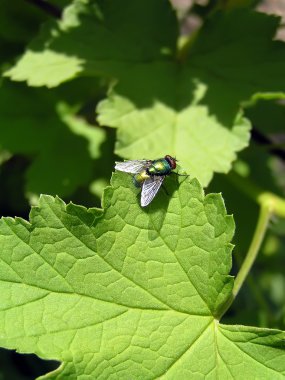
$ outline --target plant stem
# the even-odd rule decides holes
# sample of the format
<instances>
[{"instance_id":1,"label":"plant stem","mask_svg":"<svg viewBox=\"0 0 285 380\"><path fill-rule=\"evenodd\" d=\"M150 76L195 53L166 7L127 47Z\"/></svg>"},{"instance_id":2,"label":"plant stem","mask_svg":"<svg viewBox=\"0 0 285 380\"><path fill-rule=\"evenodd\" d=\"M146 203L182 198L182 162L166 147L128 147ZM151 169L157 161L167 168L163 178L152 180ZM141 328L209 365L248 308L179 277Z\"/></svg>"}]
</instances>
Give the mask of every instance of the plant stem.
<instances>
[{"instance_id":1,"label":"plant stem","mask_svg":"<svg viewBox=\"0 0 285 380\"><path fill-rule=\"evenodd\" d=\"M267 205L261 205L258 221L249 249L244 260L235 280L235 281L232 293L233 295L233 299L236 297L252 266L257 256L259 250L267 229L273 210Z\"/></svg>"},{"instance_id":2,"label":"plant stem","mask_svg":"<svg viewBox=\"0 0 285 380\"><path fill-rule=\"evenodd\" d=\"M260 211L256 228L249 249L238 273L235 280L231 296L219 311L218 320L224 315L231 305L236 297L250 270L256 258L264 237L271 217L273 213L273 209L266 203L261 205Z\"/></svg>"},{"instance_id":3,"label":"plant stem","mask_svg":"<svg viewBox=\"0 0 285 380\"><path fill-rule=\"evenodd\" d=\"M270 308L265 298L264 297L263 293L259 286L254 279L251 273L249 273L246 279L247 284L248 282L249 289L255 299L257 304L261 309L265 311L266 315L267 323L268 321L267 326L274 318L274 317ZM241 266L243 261L241 257L239 255L235 255L235 260L239 269Z\"/></svg>"},{"instance_id":4,"label":"plant stem","mask_svg":"<svg viewBox=\"0 0 285 380\"><path fill-rule=\"evenodd\" d=\"M243 177L232 171L228 177L233 184L245 193L257 203L260 205L260 211L257 224L249 249L238 273L235 280L231 296L219 311L218 316L219 320L229 308L236 297L249 272L250 271L255 260L265 235L271 216L274 214L280 217L285 217L285 200L277 195L263 190L246 178Z\"/></svg>"}]
</instances>

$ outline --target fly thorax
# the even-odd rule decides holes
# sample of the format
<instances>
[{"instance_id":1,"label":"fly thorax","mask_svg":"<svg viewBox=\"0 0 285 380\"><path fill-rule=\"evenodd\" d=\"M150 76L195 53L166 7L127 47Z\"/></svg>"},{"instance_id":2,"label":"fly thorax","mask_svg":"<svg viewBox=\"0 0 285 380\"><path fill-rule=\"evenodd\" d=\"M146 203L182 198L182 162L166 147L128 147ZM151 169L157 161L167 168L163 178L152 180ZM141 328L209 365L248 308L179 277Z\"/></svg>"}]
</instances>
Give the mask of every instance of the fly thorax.
<instances>
[{"instance_id":1,"label":"fly thorax","mask_svg":"<svg viewBox=\"0 0 285 380\"><path fill-rule=\"evenodd\" d=\"M153 162L151 166L148 168L148 172L152 175L164 175L168 174L171 170L171 168L168 162L164 159L160 159Z\"/></svg>"}]
</instances>

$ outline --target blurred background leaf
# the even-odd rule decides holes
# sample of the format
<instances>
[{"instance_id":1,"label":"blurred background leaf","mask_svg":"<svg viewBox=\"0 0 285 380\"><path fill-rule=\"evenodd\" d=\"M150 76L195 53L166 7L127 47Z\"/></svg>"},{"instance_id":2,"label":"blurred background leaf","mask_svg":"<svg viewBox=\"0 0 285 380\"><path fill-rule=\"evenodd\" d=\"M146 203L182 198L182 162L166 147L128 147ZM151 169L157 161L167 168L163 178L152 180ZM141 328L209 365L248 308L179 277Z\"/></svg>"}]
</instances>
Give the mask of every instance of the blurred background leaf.
<instances>
[{"instance_id":1,"label":"blurred background leaf","mask_svg":"<svg viewBox=\"0 0 285 380\"><path fill-rule=\"evenodd\" d=\"M101 157L101 148L107 136L106 130L88 122L88 114L86 108L84 116L79 113L88 101L93 115L93 109L100 87L97 81L88 81L88 86L92 88L93 94L86 90L84 83L73 83L73 90L68 84L66 90L76 94L81 103L74 106L69 106L61 100L69 96L59 97L55 92L33 89L29 89L22 85L5 82L0 89L0 146L3 152L8 152L12 156L19 155L24 156L27 164L25 170L25 193L29 195L43 193L56 194L66 198L76 191L79 187L86 186L92 182L98 163L95 161ZM60 89L61 96L65 92ZM89 95L84 104L84 98Z\"/></svg>"}]
</instances>

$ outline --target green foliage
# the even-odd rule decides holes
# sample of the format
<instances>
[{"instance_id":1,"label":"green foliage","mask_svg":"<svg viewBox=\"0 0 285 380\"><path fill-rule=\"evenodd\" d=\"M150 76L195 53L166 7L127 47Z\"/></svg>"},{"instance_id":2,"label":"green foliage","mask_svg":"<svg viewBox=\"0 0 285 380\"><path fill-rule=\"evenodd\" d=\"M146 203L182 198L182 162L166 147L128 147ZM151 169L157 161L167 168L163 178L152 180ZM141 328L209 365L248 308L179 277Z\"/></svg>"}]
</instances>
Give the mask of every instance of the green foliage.
<instances>
[{"instance_id":1,"label":"green foliage","mask_svg":"<svg viewBox=\"0 0 285 380\"><path fill-rule=\"evenodd\" d=\"M63 365L54 373L44 378L77 378L84 375L88 378L139 378L150 379L159 377L174 378L204 377L209 373L215 378L231 376L237 379L252 376L282 378L285 372L283 345L284 334L277 331L240 326L219 325L220 310L230 295L234 279L228 275L231 264L230 254L232 247L229 243L234 231L233 217L227 215L220 195L210 194L205 197L197 180L182 180L178 189L176 179L167 180L167 186L172 195L170 200L163 192L155 199L148 211L142 212L137 200L137 190L132 187L130 177L121 173L113 177L112 188L107 189L104 196L104 210L84 208L73 204L66 205L59 199L43 195L38 206L31 209L30 224L21 219L4 218L1 223L2 262L0 268L2 303L0 318L3 329L0 340L3 346L25 352L34 352L44 358L51 358L63 361Z\"/></svg>"},{"instance_id":2,"label":"green foliage","mask_svg":"<svg viewBox=\"0 0 285 380\"><path fill-rule=\"evenodd\" d=\"M27 380L23 372L45 379L156 379L228 379L282 379L285 374L284 358L285 300L284 286L285 212L284 78L285 58L284 42L274 38L280 22L277 17L255 11L258 0L234 0L210 2L205 6L195 2L191 9L175 10L178 0L108 0L58 0L38 2L3 0L5 10L0 16L1 71L3 75L0 91L0 211L4 217L0 223L0 345L22 353L34 353L40 358L57 360L59 367L47 360L43 366L20 372L8 350L0 358L0 378ZM150 206L142 209L139 205L140 195L129 174L115 173L101 200L103 190L109 183L115 160L159 158L168 153L178 159L177 171L188 173L189 177L169 176ZM193 17L201 25L192 31ZM232 269L231 257L232 241L235 246ZM26 222L31 204L30 220Z\"/></svg>"},{"instance_id":3,"label":"green foliage","mask_svg":"<svg viewBox=\"0 0 285 380\"><path fill-rule=\"evenodd\" d=\"M145 157L149 150L154 158L163 156L163 152L168 152L178 157L186 171L201 181L205 187L209 182L214 171L221 172L229 171L236 152L240 150L246 146L249 138L250 123L238 114L233 126L229 128L217 121L217 117L211 114L206 106L200 104L206 91L205 85L200 84L194 85L191 70L185 69L177 72L177 68L173 65L164 64L154 64L150 67L138 67L128 70L128 79L122 82L126 87L120 84L114 88L119 94L111 92L109 99L100 103L98 107L100 124L118 127L118 139L116 152L121 156L133 159L137 157ZM137 87L141 90L135 93ZM179 97L184 104L180 103ZM202 171L198 168L204 167Z\"/></svg>"},{"instance_id":4,"label":"green foliage","mask_svg":"<svg viewBox=\"0 0 285 380\"><path fill-rule=\"evenodd\" d=\"M39 194L45 192L65 196L71 194L78 186L87 184L92 178L92 159L98 158L100 154L99 148L105 138L105 131L98 128L91 128L86 121L76 118L73 110L56 103L56 98L39 91L28 91L23 87L9 85L3 85L0 91L0 134L1 148L7 150L13 154L22 154L35 157L26 174L26 189L27 193Z\"/></svg>"},{"instance_id":5,"label":"green foliage","mask_svg":"<svg viewBox=\"0 0 285 380\"><path fill-rule=\"evenodd\" d=\"M248 144L249 124L237 114L243 101L276 93L275 97L285 90L285 83L282 77L285 50L282 43L267 43L278 27L278 19L243 9L226 13L219 13L207 21L189 53L182 50L181 57L176 57L177 22L169 5L165 0L153 1L129 0L122 6L114 0L103 2L79 0L66 9L62 21L47 24L39 37L33 42L14 68L5 73L15 80L25 80L31 85L52 87L80 75L102 75L119 79L119 84L110 92L109 99L98 105L100 123L119 128L116 153L124 157L133 159L148 155L153 157L160 156L166 151L179 155L184 167L205 185L209 183L214 172L228 172L237 152ZM92 40L85 36L93 35ZM154 22L159 17L160 23ZM203 166L203 173L199 170Z\"/></svg>"}]
</instances>

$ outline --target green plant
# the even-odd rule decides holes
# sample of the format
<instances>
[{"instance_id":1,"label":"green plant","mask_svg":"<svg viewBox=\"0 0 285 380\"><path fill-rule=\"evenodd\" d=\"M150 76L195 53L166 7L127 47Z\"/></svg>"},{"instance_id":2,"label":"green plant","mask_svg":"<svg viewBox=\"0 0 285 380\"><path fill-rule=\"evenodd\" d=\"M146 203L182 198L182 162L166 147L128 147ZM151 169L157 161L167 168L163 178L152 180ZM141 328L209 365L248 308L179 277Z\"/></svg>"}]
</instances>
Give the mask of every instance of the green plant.
<instances>
[{"instance_id":1,"label":"green plant","mask_svg":"<svg viewBox=\"0 0 285 380\"><path fill-rule=\"evenodd\" d=\"M283 379L285 372L284 324L284 233L285 201L284 166L285 148L280 137L284 137L285 49L284 42L273 40L280 19L253 10L253 2L219 2L203 14L201 27L185 38L179 37L179 19L168 0L75 0L70 4L59 2L46 10L52 15L46 20L42 13L23 8L23 17L31 17L42 29L14 64L10 64L36 32L28 28L25 34L16 28L7 33L6 27L16 11L7 3L7 13L0 33L6 53L3 58L3 80L0 95L0 136L2 181L5 185L0 204L12 205L2 214L27 216L28 202L33 205L28 222L21 218L3 217L0 224L1 258L0 262L1 326L0 343L3 347L63 362L56 370L40 377L48 379L158 379L212 379ZM155 158L170 154L179 158L180 169L190 174L190 178L170 176L165 180L166 192L161 191L146 209L139 207L138 192L127 173L115 173L106 188L115 160L113 152L124 159ZM231 273L232 261L232 238L235 245L234 266ZM227 215L223 199L234 217ZM96 208L103 192L102 208Z\"/></svg>"}]
</instances>

